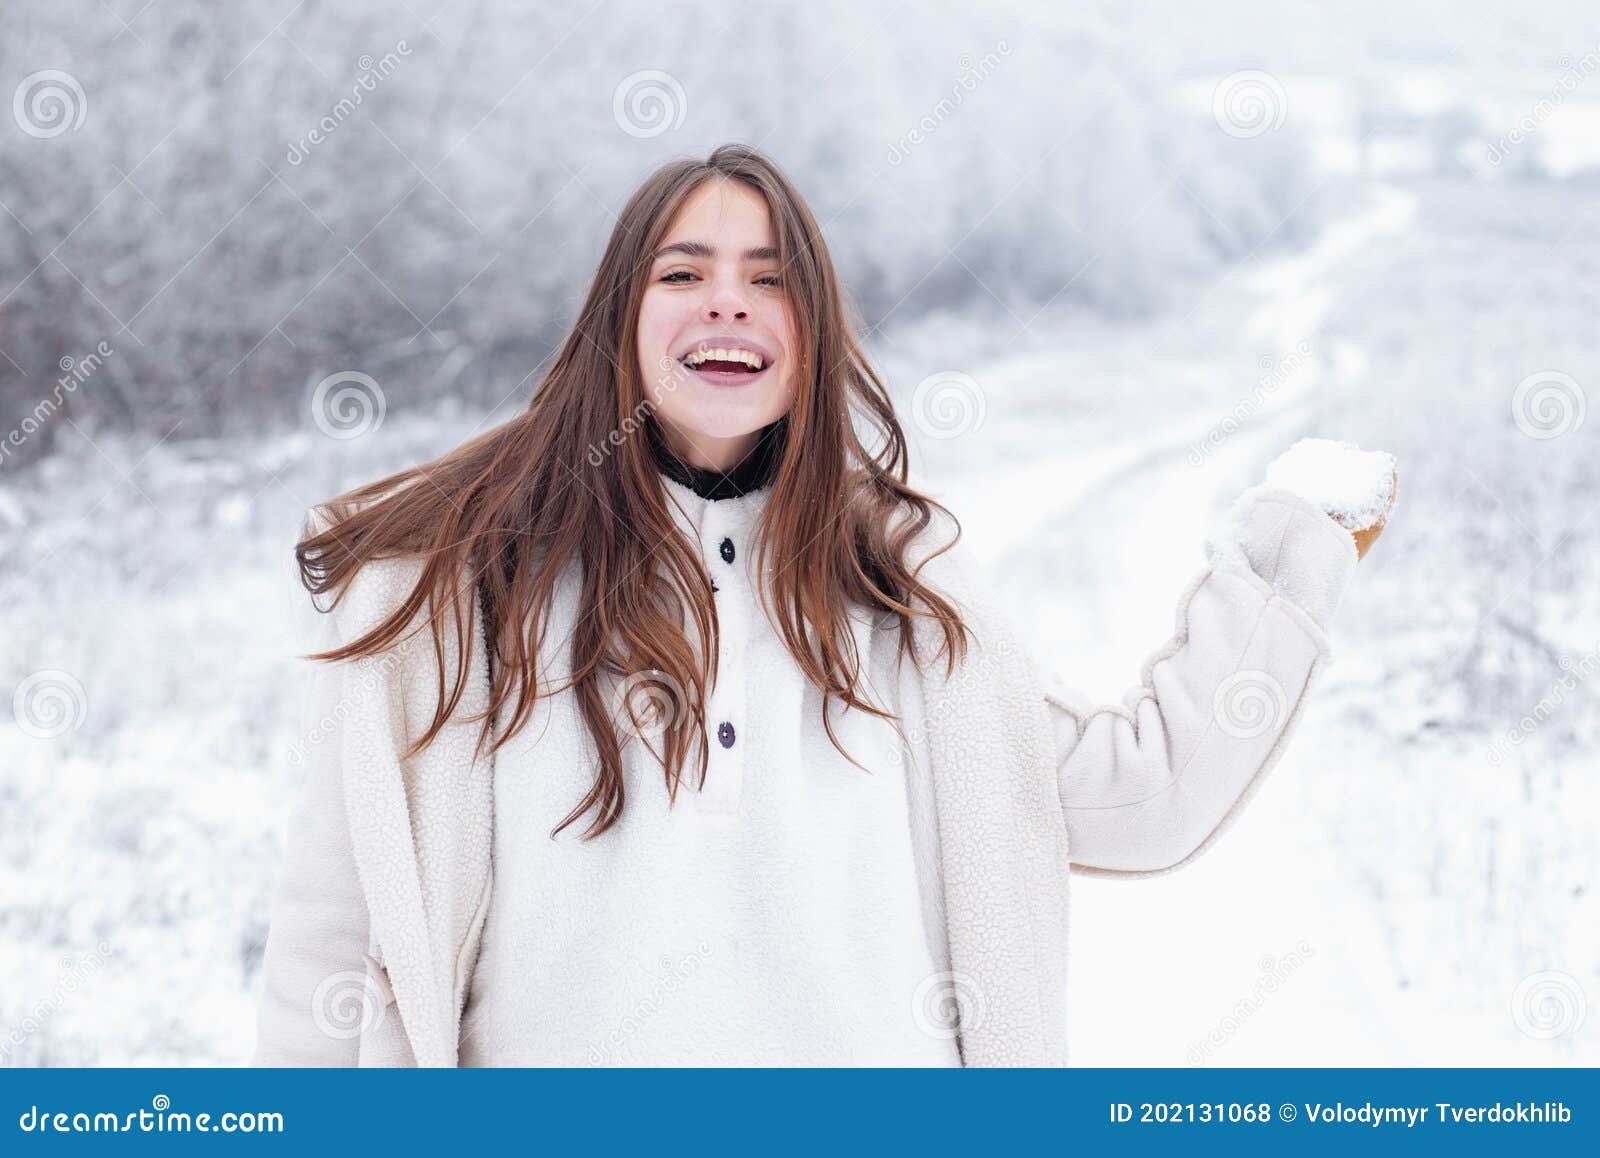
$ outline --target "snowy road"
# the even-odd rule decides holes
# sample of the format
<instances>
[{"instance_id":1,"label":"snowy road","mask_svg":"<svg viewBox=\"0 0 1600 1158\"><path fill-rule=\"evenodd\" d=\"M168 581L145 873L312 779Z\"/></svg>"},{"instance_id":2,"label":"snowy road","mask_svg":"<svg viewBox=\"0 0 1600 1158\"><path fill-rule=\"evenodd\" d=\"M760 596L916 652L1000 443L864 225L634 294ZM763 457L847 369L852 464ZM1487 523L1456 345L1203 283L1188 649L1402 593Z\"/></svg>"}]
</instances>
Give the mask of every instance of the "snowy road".
<instances>
[{"instance_id":1,"label":"snowy road","mask_svg":"<svg viewBox=\"0 0 1600 1158\"><path fill-rule=\"evenodd\" d=\"M936 494L956 510L1002 606L1060 677L1105 702L1136 682L1141 662L1171 634L1178 594L1201 564L1206 533L1240 489L1259 481L1266 462L1302 435L1349 437L1327 421L1340 381L1362 380L1375 359L1356 334L1328 322L1383 282L1388 260L1414 238L1420 199L1411 191L1378 187L1366 203L1304 252L1247 268L1220 284L1188 318L1151 327L1166 357L1147 361L1152 400L1147 422L1119 430L1081 426L1083 407L1067 397L1053 426L1030 399L1007 428L1005 405L994 406L960 459L934 445ZM1519 1031L1507 1007L1519 977L1474 976L1470 1002L1440 986L1410 986L1416 935L1403 947L1391 921L1401 906L1383 900L1409 884L1383 879L1382 854L1393 820L1365 835L1345 829L1350 808L1327 812L1328 799L1381 790L1384 777L1418 779L1405 804L1376 797L1376 807L1406 815L1428 807L1426 785L1448 774L1448 755L1418 750L1405 757L1350 730L1325 690L1353 645L1334 625L1334 659L1285 756L1229 835L1195 864L1172 876L1136 882L1078 879L1073 913L1072 1042L1074 1064L1549 1064L1565 1055ZM1237 389L1235 351L1302 351L1262 389ZM1038 359L988 370L991 399L1039 388ZM1123 380L1091 384L1090 395L1115 396ZM1093 367L1061 371L1055 381L1090 380ZM1380 666L1357 645L1352 657L1359 672ZM1349 863L1350 851L1370 848L1374 864ZM1194 388L1174 391L1154 383L1182 381ZM1417 905L1455 903L1447 892ZM1385 564L1381 547L1366 570ZM1146 331L1128 343L1153 343ZM1113 362L1115 345L1098 352Z\"/></svg>"}]
</instances>

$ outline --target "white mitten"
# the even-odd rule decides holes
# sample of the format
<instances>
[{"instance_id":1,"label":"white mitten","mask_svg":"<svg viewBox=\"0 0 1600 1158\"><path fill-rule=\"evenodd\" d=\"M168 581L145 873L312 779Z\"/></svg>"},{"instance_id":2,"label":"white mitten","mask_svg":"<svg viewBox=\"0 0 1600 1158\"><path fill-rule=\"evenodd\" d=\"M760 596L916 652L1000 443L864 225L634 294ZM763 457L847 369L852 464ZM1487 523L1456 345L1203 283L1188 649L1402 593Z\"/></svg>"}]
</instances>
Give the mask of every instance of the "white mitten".
<instances>
[{"instance_id":1,"label":"white mitten","mask_svg":"<svg viewBox=\"0 0 1600 1158\"><path fill-rule=\"evenodd\" d=\"M1328 628L1363 547L1380 531L1394 506L1396 485L1395 457L1383 452L1366 452L1352 444L1319 439L1302 439L1269 465L1264 484L1244 491L1231 507L1223 533L1208 544L1214 561L1242 561L1288 599L1300 606L1324 631Z\"/></svg>"}]
</instances>

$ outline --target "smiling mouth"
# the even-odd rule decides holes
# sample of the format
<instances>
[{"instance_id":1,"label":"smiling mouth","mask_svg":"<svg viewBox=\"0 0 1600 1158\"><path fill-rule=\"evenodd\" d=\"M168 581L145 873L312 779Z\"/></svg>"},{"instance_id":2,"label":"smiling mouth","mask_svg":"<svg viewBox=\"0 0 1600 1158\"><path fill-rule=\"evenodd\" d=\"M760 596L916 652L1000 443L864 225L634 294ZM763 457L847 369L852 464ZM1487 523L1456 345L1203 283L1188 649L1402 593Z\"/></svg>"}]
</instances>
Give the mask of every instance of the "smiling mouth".
<instances>
[{"instance_id":1,"label":"smiling mouth","mask_svg":"<svg viewBox=\"0 0 1600 1158\"><path fill-rule=\"evenodd\" d=\"M738 386L751 384L764 376L771 367L771 362L765 362L758 368L748 361L735 358L708 357L700 360L694 354L679 362L685 370L706 382L719 386Z\"/></svg>"}]
</instances>

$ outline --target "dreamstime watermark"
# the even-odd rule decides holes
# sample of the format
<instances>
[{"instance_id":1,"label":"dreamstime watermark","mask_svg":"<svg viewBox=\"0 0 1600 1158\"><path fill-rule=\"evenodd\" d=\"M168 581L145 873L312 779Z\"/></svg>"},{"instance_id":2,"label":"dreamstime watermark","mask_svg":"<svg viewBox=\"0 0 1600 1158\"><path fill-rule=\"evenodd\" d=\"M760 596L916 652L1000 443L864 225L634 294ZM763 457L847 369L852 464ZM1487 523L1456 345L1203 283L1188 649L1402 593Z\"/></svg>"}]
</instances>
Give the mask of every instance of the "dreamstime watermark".
<instances>
[{"instance_id":1,"label":"dreamstime watermark","mask_svg":"<svg viewBox=\"0 0 1600 1158\"><path fill-rule=\"evenodd\" d=\"M29 674L17 685L12 698L13 717L22 733L37 739L52 740L77 730L82 726L88 711L87 694L82 684L72 673L57 669L46 669Z\"/></svg>"},{"instance_id":2,"label":"dreamstime watermark","mask_svg":"<svg viewBox=\"0 0 1600 1158\"><path fill-rule=\"evenodd\" d=\"M80 128L87 117L88 100L82 85L70 73L49 68L24 77L13 94L13 115L18 126L31 137L49 139Z\"/></svg>"},{"instance_id":3,"label":"dreamstime watermark","mask_svg":"<svg viewBox=\"0 0 1600 1158\"><path fill-rule=\"evenodd\" d=\"M911 995L910 1007L914 1023L921 1031L929 1036L946 1040L955 1038L964 1032L970 1033L982 1024L986 1015L987 1003L982 986L972 975L963 972L946 970L934 973L920 981Z\"/></svg>"},{"instance_id":4,"label":"dreamstime watermark","mask_svg":"<svg viewBox=\"0 0 1600 1158\"><path fill-rule=\"evenodd\" d=\"M98 372L115 351L108 341L101 340L89 354L76 357L65 355L57 362L61 373L56 381L50 395L40 400L0 444L0 461L17 449L23 446L31 436L47 426L54 415L65 405L67 396L73 393Z\"/></svg>"},{"instance_id":5,"label":"dreamstime watermark","mask_svg":"<svg viewBox=\"0 0 1600 1158\"><path fill-rule=\"evenodd\" d=\"M1261 975L1252 985L1249 993L1236 1002L1231 1011L1210 1028L1204 1038L1191 1044L1187 1054L1190 1065L1202 1065L1213 1051L1225 1045L1246 1021L1262 1008L1268 998L1279 990L1306 959L1314 955L1315 949L1308 941L1302 939L1297 942L1294 950L1280 958L1266 955L1257 962Z\"/></svg>"},{"instance_id":6,"label":"dreamstime watermark","mask_svg":"<svg viewBox=\"0 0 1600 1158\"><path fill-rule=\"evenodd\" d=\"M394 73L401 63L398 58L410 56L412 52L405 39L398 41L394 49L375 60L371 54L362 54L357 62L360 73L351 88L351 95L340 99L304 136L289 145L285 158L291 166L298 166L308 158L312 148L324 142L362 105L366 94L374 92L380 83Z\"/></svg>"},{"instance_id":7,"label":"dreamstime watermark","mask_svg":"<svg viewBox=\"0 0 1600 1158\"><path fill-rule=\"evenodd\" d=\"M599 467L607 461L611 453L644 427L647 417L659 403L647 395L633 409L620 425L608 433L605 443L599 446L590 443L586 452L586 459L591 467ZM690 371L679 362L664 354L658 361L658 369L661 373L657 380L660 392L673 393L687 378Z\"/></svg>"},{"instance_id":8,"label":"dreamstime watermark","mask_svg":"<svg viewBox=\"0 0 1600 1158\"><path fill-rule=\"evenodd\" d=\"M947 685L956 693L974 686L988 686L995 682L1003 672L1013 667L1012 658L1016 650L1009 636L1001 636L992 646L986 649L979 662L962 664ZM914 763L913 753L928 736L927 714L909 729L899 729L888 753L890 765L898 769Z\"/></svg>"},{"instance_id":9,"label":"dreamstime watermark","mask_svg":"<svg viewBox=\"0 0 1600 1158\"><path fill-rule=\"evenodd\" d=\"M1583 987L1577 978L1559 970L1544 970L1528 975L1518 984L1511 1001L1511 1012L1514 1023L1525 1036L1540 1040L1548 1040L1576 1033L1585 1021L1587 1010L1587 998Z\"/></svg>"},{"instance_id":10,"label":"dreamstime watermark","mask_svg":"<svg viewBox=\"0 0 1600 1158\"><path fill-rule=\"evenodd\" d=\"M15 1049L23 1045L40 1030L81 986L86 978L95 974L115 951L107 941L101 940L90 953L83 954L76 958L68 957L62 959L63 971L49 995L36 1001L18 1023L10 1028L0 1040L0 1064L8 1059Z\"/></svg>"},{"instance_id":11,"label":"dreamstime watermark","mask_svg":"<svg viewBox=\"0 0 1600 1158\"><path fill-rule=\"evenodd\" d=\"M687 693L677 680L664 671L651 669L630 674L617 685L613 697L613 720L623 721L623 727L643 741L652 751L656 751L655 744L687 709Z\"/></svg>"},{"instance_id":12,"label":"dreamstime watermark","mask_svg":"<svg viewBox=\"0 0 1600 1158\"><path fill-rule=\"evenodd\" d=\"M649 69L631 73L619 82L613 93L613 115L616 125L629 135L644 140L681 127L687 112L687 97L682 85L670 74L662 70Z\"/></svg>"},{"instance_id":13,"label":"dreamstime watermark","mask_svg":"<svg viewBox=\"0 0 1600 1158\"><path fill-rule=\"evenodd\" d=\"M911 149L927 140L955 111L977 87L1000 67L1000 58L1010 55L1011 50L1005 39L996 42L995 48L974 59L971 53L962 53L958 58L959 73L949 96L941 98L928 113L922 116L912 128L891 143L886 154L886 159L891 166L897 166L909 156Z\"/></svg>"},{"instance_id":14,"label":"dreamstime watermark","mask_svg":"<svg viewBox=\"0 0 1600 1158\"><path fill-rule=\"evenodd\" d=\"M1279 726L1286 718L1289 701L1283 686L1268 672L1257 670L1242 670L1232 674L1218 685L1213 697L1213 720L1222 732L1237 739L1254 739Z\"/></svg>"},{"instance_id":15,"label":"dreamstime watermark","mask_svg":"<svg viewBox=\"0 0 1600 1158\"><path fill-rule=\"evenodd\" d=\"M351 440L376 431L381 425L386 413L386 398L376 379L360 371L348 370L328 375L319 381L312 390L309 404L314 424L327 436L340 440Z\"/></svg>"},{"instance_id":16,"label":"dreamstime watermark","mask_svg":"<svg viewBox=\"0 0 1600 1158\"><path fill-rule=\"evenodd\" d=\"M1512 748L1518 746L1533 735L1567 700L1575 690L1600 668L1600 649L1595 649L1576 661L1564 653L1558 662L1563 674L1558 678L1548 694L1542 697L1537 704L1503 735L1495 737L1487 751L1487 761L1497 767L1504 762Z\"/></svg>"},{"instance_id":17,"label":"dreamstime watermark","mask_svg":"<svg viewBox=\"0 0 1600 1158\"><path fill-rule=\"evenodd\" d=\"M1201 467L1206 460L1225 440L1242 427L1261 410L1267 399L1283 386L1296 371L1306 364L1312 353L1311 343L1303 339L1295 344L1292 351L1276 361L1263 357L1260 363L1261 375L1250 395L1236 404L1226 417L1209 429L1205 435L1191 444L1188 460L1192 466Z\"/></svg>"},{"instance_id":18,"label":"dreamstime watermark","mask_svg":"<svg viewBox=\"0 0 1600 1158\"><path fill-rule=\"evenodd\" d=\"M364 954L367 964L366 970L340 970L323 978L312 993L311 1006L313 1023L325 1036L337 1040L347 1040L359 1037L381 1024L394 997L382 967L371 955Z\"/></svg>"},{"instance_id":19,"label":"dreamstime watermark","mask_svg":"<svg viewBox=\"0 0 1600 1158\"><path fill-rule=\"evenodd\" d=\"M1230 136L1243 139L1256 137L1280 128L1286 119L1288 100L1284 87L1273 74L1259 70L1241 70L1232 73L1222 79L1213 91L1212 110L1217 125Z\"/></svg>"},{"instance_id":20,"label":"dreamstime watermark","mask_svg":"<svg viewBox=\"0 0 1600 1158\"><path fill-rule=\"evenodd\" d=\"M1512 417L1518 429L1528 437L1539 440L1549 440L1574 432L1581 427L1586 415L1586 396L1582 387L1572 375L1553 369L1543 369L1526 376L1514 389L1511 404Z\"/></svg>"},{"instance_id":21,"label":"dreamstime watermark","mask_svg":"<svg viewBox=\"0 0 1600 1158\"><path fill-rule=\"evenodd\" d=\"M977 431L985 421L987 407L985 391L971 375L947 369L928 376L919 383L913 393L911 412L912 423L923 433L935 439L950 439Z\"/></svg>"},{"instance_id":22,"label":"dreamstime watermark","mask_svg":"<svg viewBox=\"0 0 1600 1158\"><path fill-rule=\"evenodd\" d=\"M219 1113L171 1110L171 1098L164 1093L152 1097L150 1107L123 1114L99 1108L92 1110L53 1110L33 1104L19 1115L18 1126L25 1134L106 1134L284 1133L284 1114L276 1111L227 1111Z\"/></svg>"},{"instance_id":23,"label":"dreamstime watermark","mask_svg":"<svg viewBox=\"0 0 1600 1158\"><path fill-rule=\"evenodd\" d=\"M702 936L696 943L694 950L675 959L666 953L662 955L659 962L662 973L656 977L650 987L606 1034L602 1042L589 1045L589 1065L603 1065L616 1056L616 1051L641 1030L643 1025L683 988L684 984L711 958L711 946Z\"/></svg>"},{"instance_id":24,"label":"dreamstime watermark","mask_svg":"<svg viewBox=\"0 0 1600 1158\"><path fill-rule=\"evenodd\" d=\"M1490 166L1497 167L1504 162L1514 148L1528 139L1590 75L1600 68L1600 45L1574 62L1570 56L1564 55L1558 58L1560 73L1548 96L1537 101L1530 112L1520 117L1514 125L1487 147L1486 158Z\"/></svg>"},{"instance_id":25,"label":"dreamstime watermark","mask_svg":"<svg viewBox=\"0 0 1600 1158\"><path fill-rule=\"evenodd\" d=\"M304 735L290 746L287 755L289 765L297 767L305 762L311 749L325 742L348 717L357 712L368 710L360 706L360 696L354 693L368 693L393 675L393 671L404 664L415 639L404 642L375 656L365 656L353 662L356 682L347 686L346 692L314 722Z\"/></svg>"}]
</instances>

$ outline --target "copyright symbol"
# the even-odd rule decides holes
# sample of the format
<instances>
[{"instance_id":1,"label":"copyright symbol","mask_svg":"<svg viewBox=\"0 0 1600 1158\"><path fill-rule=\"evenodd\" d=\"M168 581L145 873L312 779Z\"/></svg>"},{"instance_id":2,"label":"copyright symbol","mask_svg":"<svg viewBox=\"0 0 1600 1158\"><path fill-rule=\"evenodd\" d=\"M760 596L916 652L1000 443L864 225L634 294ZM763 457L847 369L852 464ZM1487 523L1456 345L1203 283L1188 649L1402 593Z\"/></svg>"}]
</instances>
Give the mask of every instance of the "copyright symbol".
<instances>
[{"instance_id":1,"label":"copyright symbol","mask_svg":"<svg viewBox=\"0 0 1600 1158\"><path fill-rule=\"evenodd\" d=\"M1279 1107L1279 1115L1281 1120L1285 1122L1291 1122L1295 1120L1297 1112L1293 1104L1285 1103Z\"/></svg>"}]
</instances>

